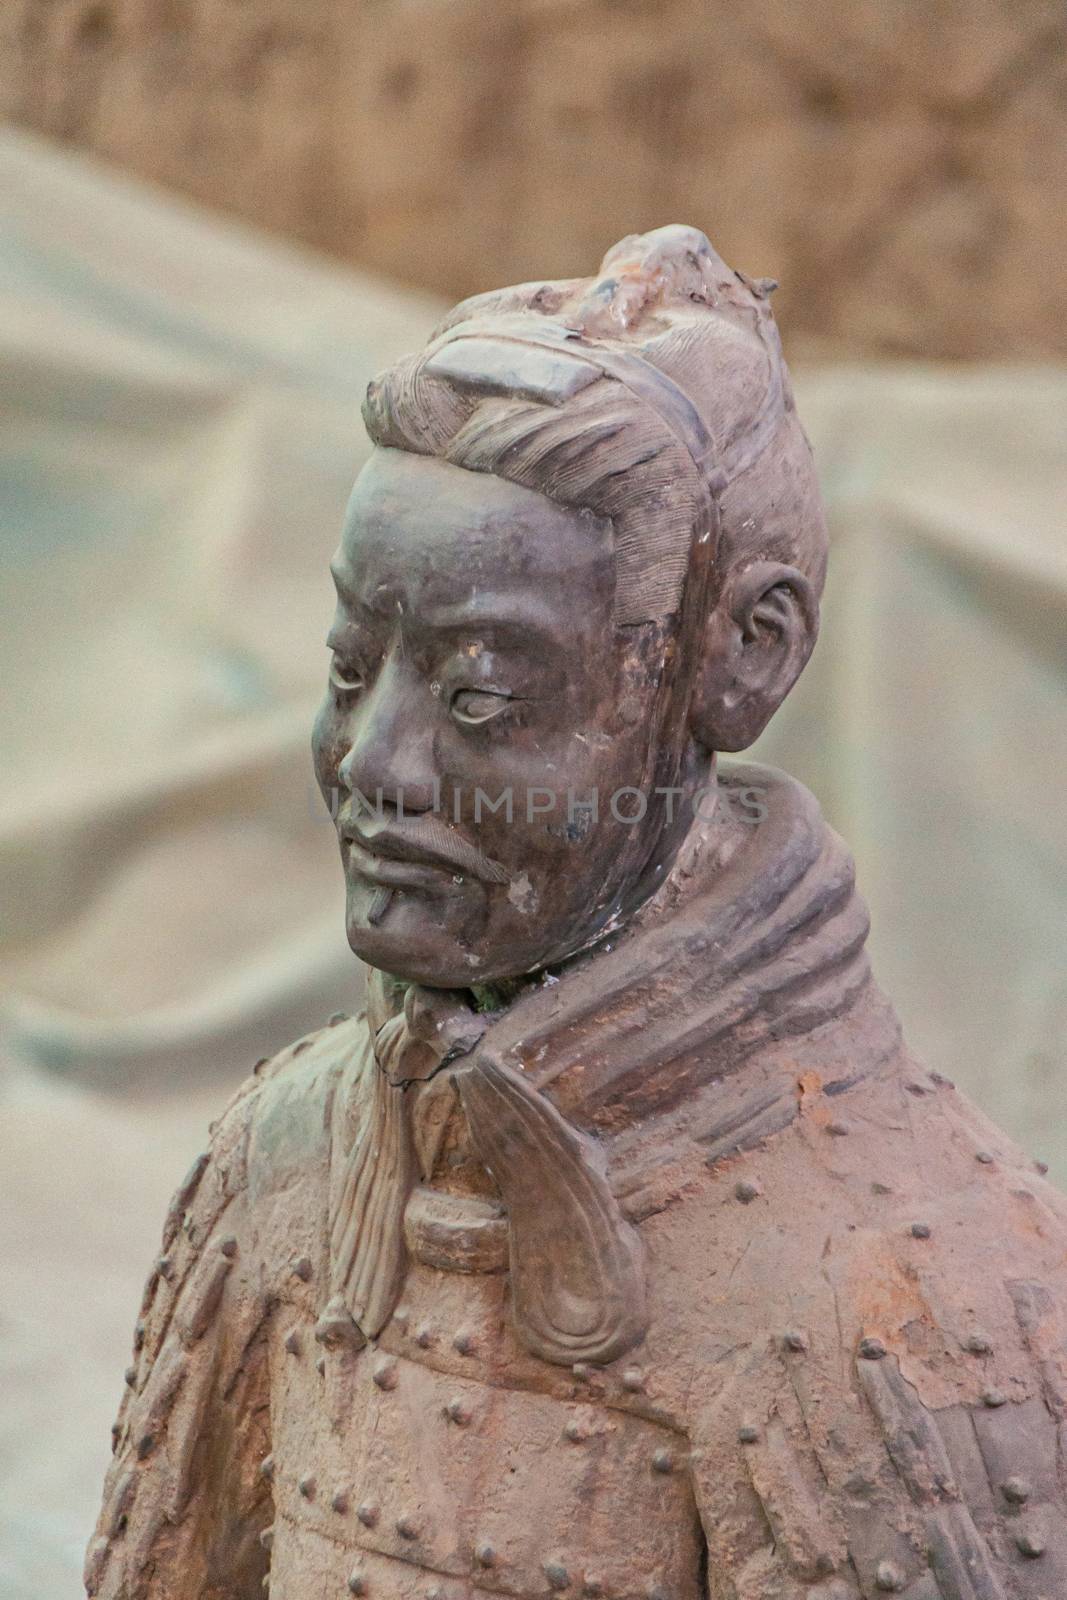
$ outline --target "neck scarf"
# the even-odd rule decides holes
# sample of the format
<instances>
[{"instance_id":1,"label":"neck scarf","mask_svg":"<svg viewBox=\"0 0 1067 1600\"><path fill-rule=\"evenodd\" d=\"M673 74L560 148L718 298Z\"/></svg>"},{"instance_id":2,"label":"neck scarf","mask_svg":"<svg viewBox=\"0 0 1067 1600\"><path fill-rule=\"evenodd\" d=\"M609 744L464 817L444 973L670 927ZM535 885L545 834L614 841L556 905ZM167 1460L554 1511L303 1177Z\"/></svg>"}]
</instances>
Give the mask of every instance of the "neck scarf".
<instances>
[{"instance_id":1,"label":"neck scarf","mask_svg":"<svg viewBox=\"0 0 1067 1600\"><path fill-rule=\"evenodd\" d=\"M667 880L625 929L529 988L500 1015L477 1016L459 995L372 979L369 1104L344 1159L331 1211L332 1283L366 1337L377 1336L393 1311L408 1269L402 1220L417 1177L410 1099L431 1077L454 1076L476 1154L491 1176L506 1210L513 1316L521 1342L543 1359L562 1364L612 1361L641 1340L646 1324L642 1247L637 1227L649 1165L662 1167L677 1144L700 1145L710 1161L784 1128L797 1112L796 1074L782 1045L825 1029L870 994L866 909L855 891L852 859L805 789L779 772L745 764L720 776L726 801L747 798L757 818L725 861L716 850L711 825L695 824ZM865 1032L865 1061L844 1063L851 1083L891 1055L900 1037L891 1011L875 1007Z\"/></svg>"}]
</instances>

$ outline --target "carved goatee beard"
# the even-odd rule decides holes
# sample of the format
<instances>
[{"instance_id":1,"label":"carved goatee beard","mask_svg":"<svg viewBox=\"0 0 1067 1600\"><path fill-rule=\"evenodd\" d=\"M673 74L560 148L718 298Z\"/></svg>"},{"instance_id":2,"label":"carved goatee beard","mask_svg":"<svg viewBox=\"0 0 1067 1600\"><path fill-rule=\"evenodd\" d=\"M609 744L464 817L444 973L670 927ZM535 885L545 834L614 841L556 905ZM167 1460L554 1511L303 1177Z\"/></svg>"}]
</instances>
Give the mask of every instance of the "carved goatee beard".
<instances>
[{"instance_id":1,"label":"carved goatee beard","mask_svg":"<svg viewBox=\"0 0 1067 1600\"><path fill-rule=\"evenodd\" d=\"M437 906L441 923L450 929L457 943L464 949L475 946L485 931L491 912L489 895L493 892L507 892L507 887L494 891L494 886L468 877L462 885L450 885L448 891L435 893L432 898ZM346 926L350 942L356 954L354 941L364 926L375 929L383 925L405 895L419 893L428 900L432 897L424 892L372 883L346 871Z\"/></svg>"}]
</instances>

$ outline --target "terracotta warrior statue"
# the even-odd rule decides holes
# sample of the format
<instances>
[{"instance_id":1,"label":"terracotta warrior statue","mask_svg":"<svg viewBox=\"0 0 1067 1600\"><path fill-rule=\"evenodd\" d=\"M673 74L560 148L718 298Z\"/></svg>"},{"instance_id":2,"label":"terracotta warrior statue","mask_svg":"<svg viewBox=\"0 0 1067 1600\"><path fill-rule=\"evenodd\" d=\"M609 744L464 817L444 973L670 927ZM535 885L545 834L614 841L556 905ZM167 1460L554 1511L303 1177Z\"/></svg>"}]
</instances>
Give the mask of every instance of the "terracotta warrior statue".
<instances>
[{"instance_id":1,"label":"terracotta warrior statue","mask_svg":"<svg viewBox=\"0 0 1067 1600\"><path fill-rule=\"evenodd\" d=\"M1024 1154L908 1052L865 958L866 915L848 853L803 787L777 771L719 760L753 742L797 680L816 638L827 543L819 493L768 302L769 285L728 269L700 232L673 226L616 245L594 279L528 284L471 299L368 390L364 419L376 449L354 488L337 558L329 685L314 734L315 769L340 837L351 948L369 968L366 1010L331 1022L254 1069L174 1199L144 1297L86 1586L113 1599L470 1600L477 1596L606 1600L1063 1600L1067 1593L1067 1205Z\"/></svg>"}]
</instances>

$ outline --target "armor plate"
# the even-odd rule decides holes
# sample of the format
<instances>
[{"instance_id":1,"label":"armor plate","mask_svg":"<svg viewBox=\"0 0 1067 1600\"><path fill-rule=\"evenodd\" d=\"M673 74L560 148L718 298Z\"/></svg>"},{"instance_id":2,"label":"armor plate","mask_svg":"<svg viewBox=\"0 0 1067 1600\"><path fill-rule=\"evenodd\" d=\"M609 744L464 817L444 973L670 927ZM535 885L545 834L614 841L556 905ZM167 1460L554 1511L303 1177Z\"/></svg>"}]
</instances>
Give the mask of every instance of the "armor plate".
<instances>
[{"instance_id":1,"label":"armor plate","mask_svg":"<svg viewBox=\"0 0 1067 1600\"><path fill-rule=\"evenodd\" d=\"M275 1455L271 1593L458 1599L478 1592L528 1598L555 1592L623 1600L699 1600L702 1540L688 1475L684 1439L664 1422L611 1402L567 1373L530 1363L531 1388L514 1387L517 1371L499 1278L461 1279L467 1332L458 1336L441 1322L443 1275L416 1267L408 1287L415 1290L378 1343L321 1353L310 1330L282 1329L273 1351L276 1439L300 1441L299 1454ZM433 1306L438 1325L420 1320L420 1309Z\"/></svg>"}]
</instances>

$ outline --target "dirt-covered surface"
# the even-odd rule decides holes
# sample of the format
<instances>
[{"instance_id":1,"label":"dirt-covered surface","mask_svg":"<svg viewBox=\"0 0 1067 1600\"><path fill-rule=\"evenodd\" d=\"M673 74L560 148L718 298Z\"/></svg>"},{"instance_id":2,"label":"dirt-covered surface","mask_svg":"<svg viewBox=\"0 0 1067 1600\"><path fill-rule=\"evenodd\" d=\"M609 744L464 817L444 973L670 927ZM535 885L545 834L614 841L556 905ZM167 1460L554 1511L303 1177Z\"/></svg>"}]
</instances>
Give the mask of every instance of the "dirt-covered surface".
<instances>
[{"instance_id":1,"label":"dirt-covered surface","mask_svg":"<svg viewBox=\"0 0 1067 1600\"><path fill-rule=\"evenodd\" d=\"M329 0L234 5L233 0L12 0L0 25L0 108L15 120L195 197L408 282L455 297L498 284L588 272L619 236L674 221L700 226L732 265L781 278L781 321L790 341L813 336L852 351L942 357L1023 358L1067 352L1067 279L1063 273L1065 17L1051 0L945 0L941 5L887 5L884 0L754 0L743 7L712 0L388 0L340 7Z\"/></svg>"}]
</instances>

